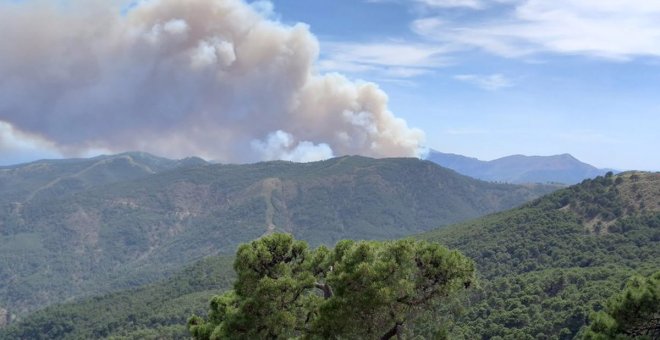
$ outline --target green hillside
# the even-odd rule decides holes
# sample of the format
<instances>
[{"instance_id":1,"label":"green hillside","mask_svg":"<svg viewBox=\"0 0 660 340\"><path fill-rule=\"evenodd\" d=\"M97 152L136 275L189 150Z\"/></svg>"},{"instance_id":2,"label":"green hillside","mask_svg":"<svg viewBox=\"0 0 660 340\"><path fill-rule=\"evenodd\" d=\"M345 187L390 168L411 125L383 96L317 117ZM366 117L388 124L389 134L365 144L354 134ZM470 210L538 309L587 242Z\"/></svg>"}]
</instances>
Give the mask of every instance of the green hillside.
<instances>
[{"instance_id":1,"label":"green hillside","mask_svg":"<svg viewBox=\"0 0 660 340\"><path fill-rule=\"evenodd\" d=\"M660 269L660 173L625 173L618 176L600 177L554 193L516 209L421 235L424 239L436 241L457 249L475 260L482 279L482 287L465 301L470 307L458 321L453 330L453 337L467 339L500 337L514 339L526 339L551 338L570 339L576 336L587 322L591 310L600 310L608 297L618 291L628 277L636 273L647 275Z\"/></svg>"},{"instance_id":2,"label":"green hillside","mask_svg":"<svg viewBox=\"0 0 660 340\"><path fill-rule=\"evenodd\" d=\"M414 159L373 159L361 157L345 157L314 163L269 162L247 165L210 165L192 160L170 162L143 154L140 163L136 155L122 155L103 159L82 170L78 160L40 163L4 170L23 180L12 186L14 200L0 206L0 306L15 318L47 305L77 297L133 287L156 281L205 256L234 252L236 245L275 231L286 231L314 245L332 244L341 239L381 239L401 237L513 207L555 189L549 186L523 186L494 184L474 180L428 162ZM31 167L59 168L56 176L38 169L38 185L28 181ZM57 190L53 189L67 181L59 178L74 178L70 181L88 183ZM75 169L61 170L69 162L76 164ZM109 166L116 163L129 166Z\"/></svg>"},{"instance_id":3,"label":"green hillside","mask_svg":"<svg viewBox=\"0 0 660 340\"><path fill-rule=\"evenodd\" d=\"M0 332L0 339L98 339L112 337L118 339L126 339L187 338L186 321L189 316L195 313L202 314L206 312L209 299L220 291L230 288L235 276L231 257L215 256L201 260L178 273L166 281L99 297L88 298L79 302L53 306L34 313L27 320Z\"/></svg>"},{"instance_id":4,"label":"green hillside","mask_svg":"<svg viewBox=\"0 0 660 340\"><path fill-rule=\"evenodd\" d=\"M451 339L571 339L579 335L592 310L599 310L611 295L619 292L626 279L635 273L647 274L660 269L660 173L625 173L614 177L602 177L556 192L518 208L424 234L418 237L439 242L456 249L475 260L480 278L478 287L448 308L459 316L454 323L447 323ZM207 303L200 301L211 294L205 286L199 289L201 295L179 295L164 291L139 290L85 300L80 303L55 306L34 314L12 328L5 336L29 338L56 323L79 323L59 338L74 338L78 335L89 337L124 336L128 339L148 338L185 338L181 322L188 316L186 308L204 309ZM133 318L134 300L153 307L152 311ZM218 264L216 278L206 277L209 284L229 277L226 265ZM180 309L170 307L173 301L184 307ZM106 329L105 319L113 319L112 325ZM159 285L170 286L178 278ZM445 323L447 318L444 314L438 316ZM99 329L105 329L108 333L99 333ZM217 293L225 286L218 286Z\"/></svg>"},{"instance_id":5,"label":"green hillside","mask_svg":"<svg viewBox=\"0 0 660 340\"><path fill-rule=\"evenodd\" d=\"M153 174L175 169L202 165L206 163L203 159L193 157L180 160L171 160L140 152L131 152L122 154L82 159L44 160L11 166L0 166L0 204L14 203L15 207L35 199L55 197L70 194L88 189L97 186L146 177Z\"/></svg>"}]
</instances>

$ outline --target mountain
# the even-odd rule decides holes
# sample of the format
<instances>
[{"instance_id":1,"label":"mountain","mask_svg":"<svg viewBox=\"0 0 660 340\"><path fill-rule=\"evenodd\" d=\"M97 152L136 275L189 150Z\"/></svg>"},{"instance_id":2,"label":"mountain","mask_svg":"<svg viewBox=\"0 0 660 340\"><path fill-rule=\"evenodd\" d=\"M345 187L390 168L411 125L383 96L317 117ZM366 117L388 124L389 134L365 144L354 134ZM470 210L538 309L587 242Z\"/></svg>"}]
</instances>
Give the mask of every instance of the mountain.
<instances>
[{"instance_id":1,"label":"mountain","mask_svg":"<svg viewBox=\"0 0 660 340\"><path fill-rule=\"evenodd\" d=\"M400 237L510 208L556 189L552 186L526 186L488 183L466 177L428 162L415 159L373 159L354 156L304 164L278 161L244 165L208 164L202 161L169 161L142 154L138 157L132 154L86 160L50 161L5 168L3 180L3 191L9 193L0 207L0 307L15 318L53 303L83 296L138 286L164 278L196 260L209 255L233 253L237 245L274 231L286 231L315 245L332 244L341 239L383 239Z\"/></svg>"},{"instance_id":2,"label":"mountain","mask_svg":"<svg viewBox=\"0 0 660 340\"><path fill-rule=\"evenodd\" d=\"M533 156L513 155L489 161L484 161L460 155L431 150L427 159L435 163L471 177L488 181L512 183L552 183L575 184L586 179L606 174L610 169L600 169L580 161L568 154L549 156Z\"/></svg>"},{"instance_id":3,"label":"mountain","mask_svg":"<svg viewBox=\"0 0 660 340\"><path fill-rule=\"evenodd\" d=\"M610 296L619 291L626 279L634 274L647 274L660 270L660 173L625 172L616 176L599 177L551 194L515 209L423 234L421 238L437 242L459 250L476 261L481 278L481 288L462 302L471 306L453 327L453 338L545 338L574 339L588 321L591 310L600 310Z\"/></svg>"},{"instance_id":4,"label":"mountain","mask_svg":"<svg viewBox=\"0 0 660 340\"><path fill-rule=\"evenodd\" d=\"M0 166L0 204L13 202L22 203L37 198L55 197L86 190L96 186L143 178L158 173L174 169L206 165L206 161L196 157L192 157L180 160L171 160L140 152L129 152L121 154L82 159L42 160L25 164L9 166Z\"/></svg>"},{"instance_id":5,"label":"mountain","mask_svg":"<svg viewBox=\"0 0 660 340\"><path fill-rule=\"evenodd\" d=\"M475 260L480 278L476 289L454 304L448 300L447 314L459 312L454 324L445 319L451 339L503 338L508 339L544 338L573 339L587 322L591 309L601 309L606 300L634 273L648 273L660 269L660 173L628 172L616 176L600 177L553 193L517 208L421 234L415 237L439 242L461 251ZM49 307L12 326L0 335L13 339L56 339L101 338L130 339L186 339L185 320L195 310L204 313L209 296L227 289L233 276L228 257L210 257L163 282L146 287Z\"/></svg>"}]
</instances>

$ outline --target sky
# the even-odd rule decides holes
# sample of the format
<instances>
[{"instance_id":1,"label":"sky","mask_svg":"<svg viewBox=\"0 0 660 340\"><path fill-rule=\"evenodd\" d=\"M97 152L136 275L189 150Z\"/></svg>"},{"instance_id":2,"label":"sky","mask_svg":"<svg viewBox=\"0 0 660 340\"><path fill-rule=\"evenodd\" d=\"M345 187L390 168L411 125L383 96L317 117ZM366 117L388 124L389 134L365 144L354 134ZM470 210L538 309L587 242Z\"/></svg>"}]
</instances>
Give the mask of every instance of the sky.
<instances>
[{"instance_id":1,"label":"sky","mask_svg":"<svg viewBox=\"0 0 660 340\"><path fill-rule=\"evenodd\" d=\"M543 155L570 153L579 159L601 168L660 170L660 1L577 0L542 1L490 0L438 0L306 1L304 6L297 0L274 0L274 8L281 21L308 23L321 42L321 65L324 70L340 72L378 83L388 94L392 111L426 132L427 146L440 151L462 154L488 160L512 154Z\"/></svg>"},{"instance_id":2,"label":"sky","mask_svg":"<svg viewBox=\"0 0 660 340\"><path fill-rule=\"evenodd\" d=\"M644 0L283 0L242 2L237 0L145 1L140 3L62 0L59 5L44 5L47 1L0 1L0 60L0 117L0 165L46 158L83 156L140 149L173 158L193 154L230 163L275 159L307 161L348 154L362 154L375 157L420 156L427 148L489 160L513 154L548 155L568 153L597 167L660 171L660 2Z\"/></svg>"}]
</instances>

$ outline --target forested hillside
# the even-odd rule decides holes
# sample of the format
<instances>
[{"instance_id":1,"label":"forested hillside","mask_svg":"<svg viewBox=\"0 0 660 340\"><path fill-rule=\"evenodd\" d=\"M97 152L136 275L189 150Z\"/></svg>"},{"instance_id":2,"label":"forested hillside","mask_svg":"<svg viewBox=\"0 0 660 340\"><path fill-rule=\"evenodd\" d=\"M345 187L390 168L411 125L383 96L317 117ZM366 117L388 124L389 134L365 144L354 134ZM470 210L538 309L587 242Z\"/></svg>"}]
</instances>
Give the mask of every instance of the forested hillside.
<instances>
[{"instance_id":1,"label":"forested hillside","mask_svg":"<svg viewBox=\"0 0 660 340\"><path fill-rule=\"evenodd\" d=\"M142 178L158 173L179 168L193 167L207 164L204 160L194 157L178 160L167 159L140 152L130 152L116 155L102 156L91 158L51 160L43 160L30 163L11 166L0 166L0 204L12 203L15 207L36 199L46 199L79 192L97 186Z\"/></svg>"},{"instance_id":2,"label":"forested hillside","mask_svg":"<svg viewBox=\"0 0 660 340\"><path fill-rule=\"evenodd\" d=\"M193 314L205 314L210 298L219 292L230 289L235 275L232 267L233 257L214 256L199 261L178 273L166 281L102 296L89 298L73 303L52 306L36 312L22 322L0 330L0 339L46 340L51 339L101 339L105 338L120 339L189 339L186 327L186 320Z\"/></svg>"},{"instance_id":3,"label":"forested hillside","mask_svg":"<svg viewBox=\"0 0 660 340\"><path fill-rule=\"evenodd\" d=\"M449 247L458 249L477 262L477 270L482 278L481 288L463 302L468 307L452 329L454 337L466 339L500 337L514 339L558 337L562 339L573 339L588 322L591 310L600 310L609 297L620 290L626 279L634 274L648 275L660 269L660 174L628 172L617 176L600 177L554 193L516 209L425 234L421 238L439 242Z\"/></svg>"},{"instance_id":4,"label":"forested hillside","mask_svg":"<svg viewBox=\"0 0 660 340\"><path fill-rule=\"evenodd\" d=\"M609 298L619 292L628 278L634 274L648 275L660 268L660 173L625 173L617 176L600 177L554 193L518 208L424 234L420 238L439 242L476 260L478 281L470 292L457 301L449 301L438 319L426 319L416 325L423 331L426 323L444 323L451 339L503 338L508 339L571 339L583 333L593 310L601 310ZM155 338L159 335L182 339L186 337L183 327L188 310L172 308L172 300L183 306L197 306L196 313L208 306L200 300L210 295L205 285L199 288L202 295L181 296L164 291L131 291L49 308L33 315L11 328L11 335L27 338L57 324L76 324L58 338L70 338L83 334L89 337L126 335L125 339ZM200 276L198 282L213 283L230 277L226 265L207 262L199 265L216 265L217 277ZM154 310L131 317L134 301L144 301ZM109 328L104 328L106 317L114 320ZM175 279L161 285L172 285Z\"/></svg>"},{"instance_id":5,"label":"forested hillside","mask_svg":"<svg viewBox=\"0 0 660 340\"><path fill-rule=\"evenodd\" d=\"M289 232L313 245L332 244L341 239L376 239L395 238L513 207L555 189L550 186L523 186L494 184L474 180L428 162L412 159L373 159L361 157L343 157L315 163L268 162L249 165L210 165L200 160L168 161L144 154L127 154L93 160L51 161L4 169L3 189L7 196L0 204L0 306L15 318L36 309L72 298L138 286L161 279L198 259L210 255L234 252L236 245L275 231Z\"/></svg>"}]
</instances>

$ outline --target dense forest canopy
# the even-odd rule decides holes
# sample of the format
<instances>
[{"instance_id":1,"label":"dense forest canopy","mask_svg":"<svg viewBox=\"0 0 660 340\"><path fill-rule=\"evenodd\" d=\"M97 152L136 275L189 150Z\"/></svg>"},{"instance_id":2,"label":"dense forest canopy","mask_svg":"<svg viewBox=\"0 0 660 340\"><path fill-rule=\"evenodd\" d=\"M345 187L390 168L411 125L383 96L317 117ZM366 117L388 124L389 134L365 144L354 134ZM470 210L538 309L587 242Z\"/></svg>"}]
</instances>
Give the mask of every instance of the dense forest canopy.
<instances>
[{"instance_id":1,"label":"dense forest canopy","mask_svg":"<svg viewBox=\"0 0 660 340\"><path fill-rule=\"evenodd\" d=\"M553 193L516 209L424 234L420 238L436 241L463 252L467 256L475 260L478 274L482 279L480 291L467 297L465 303L471 306L458 318L453 329L453 337L466 339L499 337L514 339L558 337L565 340L580 336L589 322L592 311L602 310L608 298L617 292L630 276L639 274L648 275L660 269L660 174L628 172L615 176L609 174Z\"/></svg>"},{"instance_id":2,"label":"dense forest canopy","mask_svg":"<svg viewBox=\"0 0 660 340\"><path fill-rule=\"evenodd\" d=\"M619 338L654 339L660 338L660 270L649 277L633 276L626 284L623 290L612 297L607 303L605 309L591 316L592 321L585 335L585 339L592 340Z\"/></svg>"}]
</instances>

